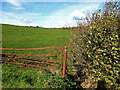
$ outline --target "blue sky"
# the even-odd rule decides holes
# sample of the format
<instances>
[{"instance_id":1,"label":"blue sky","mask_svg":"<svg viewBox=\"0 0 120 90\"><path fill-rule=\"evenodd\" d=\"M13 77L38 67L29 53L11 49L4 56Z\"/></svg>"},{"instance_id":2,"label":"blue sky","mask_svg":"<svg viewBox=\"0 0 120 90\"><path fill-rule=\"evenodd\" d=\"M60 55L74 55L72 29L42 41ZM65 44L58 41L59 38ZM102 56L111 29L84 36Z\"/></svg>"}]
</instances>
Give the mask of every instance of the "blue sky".
<instances>
[{"instance_id":1,"label":"blue sky","mask_svg":"<svg viewBox=\"0 0 120 90\"><path fill-rule=\"evenodd\" d=\"M67 0L65 1L64 2L59 0L60 1L55 0L57 1L50 0L52 1L47 1L47 0L43 2L44 1L38 0L39 1L35 0L23 0L3 0L2 3L2 10L1 8L0 13L2 13L0 17L0 23L9 24L17 25L28 26L37 26L49 28L60 27L73 26L77 26L75 18L79 18L81 22L84 22L85 15L84 11L85 12L89 11L92 12L96 10L97 10L102 2L96 1L97 0L89 1L84 0L78 1L79 0L75 1L69 0L69 3Z\"/></svg>"}]
</instances>

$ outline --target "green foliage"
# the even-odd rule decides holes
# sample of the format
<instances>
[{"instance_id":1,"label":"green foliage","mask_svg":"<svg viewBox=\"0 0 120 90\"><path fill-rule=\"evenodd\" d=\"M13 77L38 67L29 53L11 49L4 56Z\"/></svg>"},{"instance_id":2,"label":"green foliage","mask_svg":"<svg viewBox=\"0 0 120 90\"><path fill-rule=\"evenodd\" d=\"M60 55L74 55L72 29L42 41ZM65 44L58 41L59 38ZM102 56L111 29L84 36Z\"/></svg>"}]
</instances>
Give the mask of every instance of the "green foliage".
<instances>
[{"instance_id":1,"label":"green foliage","mask_svg":"<svg viewBox=\"0 0 120 90\"><path fill-rule=\"evenodd\" d=\"M89 77L90 75L93 79L93 83L97 83L99 79L100 80L104 80L106 84L106 88L116 88L116 89L120 88L120 48L120 20L120 10L118 4L118 2L106 2L105 7L106 8L102 11L100 10L90 16L90 15L86 17L88 23L85 25L80 24L80 26L76 28L73 28L72 33L71 46L71 50L70 50L72 54L72 61L79 62L80 65L84 67L85 72L87 72ZM96 79L97 77L97 81Z\"/></svg>"},{"instance_id":2,"label":"green foliage","mask_svg":"<svg viewBox=\"0 0 120 90\"><path fill-rule=\"evenodd\" d=\"M56 76L51 76L53 75L49 72L42 70L32 69L34 70L30 69L19 68L15 65L11 64L5 65L4 63L2 66L2 87L5 88L74 88L76 84L77 83L73 82L70 80L69 79Z\"/></svg>"}]
</instances>

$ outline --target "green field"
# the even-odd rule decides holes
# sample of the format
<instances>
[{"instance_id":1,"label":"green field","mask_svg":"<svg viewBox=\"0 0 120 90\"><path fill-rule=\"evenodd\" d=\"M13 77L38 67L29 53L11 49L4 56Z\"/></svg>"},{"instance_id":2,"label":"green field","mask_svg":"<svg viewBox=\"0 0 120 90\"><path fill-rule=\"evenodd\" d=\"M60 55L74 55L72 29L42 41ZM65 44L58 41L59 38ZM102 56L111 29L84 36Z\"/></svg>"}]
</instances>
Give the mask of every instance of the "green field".
<instances>
[{"instance_id":1,"label":"green field","mask_svg":"<svg viewBox=\"0 0 120 90\"><path fill-rule=\"evenodd\" d=\"M5 48L33 48L50 47L63 47L68 45L70 37L70 30L62 29L56 29L46 28L30 27L17 26L4 24L2 26L2 47ZM13 52L17 54L21 54L19 53L24 54L32 54L37 55L46 54L48 53L44 53L44 50L40 50L28 51L8 51L3 50L3 54L4 52L11 53ZM57 53L52 53L55 54L60 53L58 52L57 52L58 50L56 51ZM34 59L33 56L32 59ZM38 58L40 57L35 57Z\"/></svg>"},{"instance_id":2,"label":"green field","mask_svg":"<svg viewBox=\"0 0 120 90\"><path fill-rule=\"evenodd\" d=\"M41 28L33 27L25 27L19 26L7 25L3 24L2 27L2 47L5 48L32 48L49 47L64 47L66 44L66 47L69 43L70 35L70 30L58 29ZM2 87L5 88L59 88L69 88L76 87L76 83L66 78L65 79L60 76L53 76L52 73L43 70L39 70L35 69L36 70L29 69L19 68L15 65L11 64L8 65L4 64L2 66L2 83L3 81Z\"/></svg>"},{"instance_id":3,"label":"green field","mask_svg":"<svg viewBox=\"0 0 120 90\"><path fill-rule=\"evenodd\" d=\"M70 30L62 29L54 29L46 28L30 27L17 26L9 25L4 25L6 24L2 25L2 47L5 48L33 48L50 47L61 47L68 46L70 37ZM5 52L9 53L24 54L31 54L37 55L46 54L50 52L44 53L44 50L40 50L26 51L28 50L22 51L13 51L3 50L3 54ZM52 53L55 54L60 53L59 50L55 51L57 53ZM33 60L35 57L32 57ZM41 57L36 57L36 58L40 58ZM52 48L51 50L53 50Z\"/></svg>"},{"instance_id":4,"label":"green field","mask_svg":"<svg viewBox=\"0 0 120 90\"><path fill-rule=\"evenodd\" d=\"M65 47L63 46L68 45L69 40L70 36L70 30L58 29L41 28L29 27L16 26L10 25L2 25L2 47L5 48L32 48L47 47Z\"/></svg>"}]
</instances>

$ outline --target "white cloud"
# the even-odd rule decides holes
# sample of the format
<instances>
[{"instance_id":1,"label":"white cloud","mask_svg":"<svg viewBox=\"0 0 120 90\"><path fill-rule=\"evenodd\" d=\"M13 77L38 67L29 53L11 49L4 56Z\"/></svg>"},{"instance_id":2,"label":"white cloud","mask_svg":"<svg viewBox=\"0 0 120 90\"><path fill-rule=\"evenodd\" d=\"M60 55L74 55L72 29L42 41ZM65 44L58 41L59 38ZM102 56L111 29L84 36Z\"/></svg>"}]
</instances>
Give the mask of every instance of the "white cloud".
<instances>
[{"instance_id":1,"label":"white cloud","mask_svg":"<svg viewBox=\"0 0 120 90\"><path fill-rule=\"evenodd\" d=\"M15 6L20 7L21 5L21 3L16 0L7 0L7 2L8 2Z\"/></svg>"},{"instance_id":2,"label":"white cloud","mask_svg":"<svg viewBox=\"0 0 120 90\"><path fill-rule=\"evenodd\" d=\"M22 19L22 22L26 23L30 23L34 20L30 19Z\"/></svg>"},{"instance_id":3,"label":"white cloud","mask_svg":"<svg viewBox=\"0 0 120 90\"><path fill-rule=\"evenodd\" d=\"M11 22L18 23L16 22L27 23L32 23L33 20L30 18L26 17L23 15L17 15L13 13L3 12L2 13L2 22L7 22L5 23Z\"/></svg>"},{"instance_id":4,"label":"white cloud","mask_svg":"<svg viewBox=\"0 0 120 90\"><path fill-rule=\"evenodd\" d=\"M46 20L42 21L42 25L43 27L47 27L50 28L48 27L54 28L54 27L58 28L63 27L69 27L76 26L76 22L73 21L71 17L61 16L50 16L46 18L44 19Z\"/></svg>"},{"instance_id":5,"label":"white cloud","mask_svg":"<svg viewBox=\"0 0 120 90\"><path fill-rule=\"evenodd\" d=\"M7 2L15 6L16 7L12 7L12 9L21 10L26 8L21 7L21 4L19 0L6 0Z\"/></svg>"},{"instance_id":6,"label":"white cloud","mask_svg":"<svg viewBox=\"0 0 120 90\"><path fill-rule=\"evenodd\" d=\"M20 10L24 9L26 8L20 7L12 7L13 9Z\"/></svg>"},{"instance_id":7,"label":"white cloud","mask_svg":"<svg viewBox=\"0 0 120 90\"><path fill-rule=\"evenodd\" d=\"M69 16L73 18L73 17L84 18L85 18L86 15L82 12L79 11L79 10L74 10L72 13L71 12Z\"/></svg>"},{"instance_id":8,"label":"white cloud","mask_svg":"<svg viewBox=\"0 0 120 90\"><path fill-rule=\"evenodd\" d=\"M64 26L77 26L78 22L79 19L79 22L83 22L81 23L87 22L85 20L86 14L84 12L88 11L87 10L91 11L96 9L94 8L98 8L99 4L97 3L98 4L93 5L95 6L87 5L86 6L82 4L72 5L65 5L65 7L60 10L58 10L55 12L51 14L51 18L49 17L44 20L48 22L49 21L54 21L49 23L52 25L53 25L53 24L57 26L59 23L59 28L60 26L61 25L61 27ZM62 22L60 23L59 21L62 20ZM64 25L60 24L63 23L63 24ZM75 18L77 19L72 19Z\"/></svg>"},{"instance_id":9,"label":"white cloud","mask_svg":"<svg viewBox=\"0 0 120 90\"><path fill-rule=\"evenodd\" d=\"M49 27L61 27L76 26L77 24L77 23L74 19L73 21L73 17L84 18L85 16L86 15L82 12L88 9L89 10L91 10L91 7L90 5L87 6L86 4L86 8L84 5L80 4L80 5L78 4L76 5L65 5L65 7L61 8L63 9L58 10L50 15L51 16L45 16L40 13L26 12L17 14L13 13L11 13L3 12L3 22L1 23L13 24L25 26L34 26ZM94 5L92 8L95 8L99 5ZM83 22L83 20L79 20L82 22Z\"/></svg>"},{"instance_id":10,"label":"white cloud","mask_svg":"<svg viewBox=\"0 0 120 90\"><path fill-rule=\"evenodd\" d=\"M27 23L18 23L15 25L26 26L39 26L39 24Z\"/></svg>"},{"instance_id":11,"label":"white cloud","mask_svg":"<svg viewBox=\"0 0 120 90\"><path fill-rule=\"evenodd\" d=\"M61 20L58 21L54 20L53 21L51 20L47 22L43 22L43 27L48 27L48 28L50 27L55 28L53 27L57 28L64 27L66 26L66 24L64 20L59 21Z\"/></svg>"}]
</instances>

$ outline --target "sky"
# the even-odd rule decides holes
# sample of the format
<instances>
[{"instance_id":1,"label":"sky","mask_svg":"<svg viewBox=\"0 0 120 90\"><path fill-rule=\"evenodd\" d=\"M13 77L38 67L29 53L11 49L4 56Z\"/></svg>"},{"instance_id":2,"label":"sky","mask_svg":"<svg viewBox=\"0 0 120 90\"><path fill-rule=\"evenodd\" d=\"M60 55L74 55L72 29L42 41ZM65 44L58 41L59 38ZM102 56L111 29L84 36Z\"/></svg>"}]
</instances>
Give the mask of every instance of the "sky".
<instances>
[{"instance_id":1,"label":"sky","mask_svg":"<svg viewBox=\"0 0 120 90\"><path fill-rule=\"evenodd\" d=\"M103 1L103 0L68 0L48 0L13 0L3 0L1 1L2 7L2 9L0 9L0 13L3 13L1 14L0 15L0 23L4 24L8 24L24 26L36 26L48 28L53 28L70 27L78 25L76 24L77 20L79 20L81 22L85 22L85 16L86 16L85 12L93 12L100 8L100 6Z\"/></svg>"}]
</instances>

